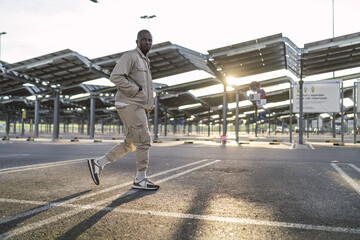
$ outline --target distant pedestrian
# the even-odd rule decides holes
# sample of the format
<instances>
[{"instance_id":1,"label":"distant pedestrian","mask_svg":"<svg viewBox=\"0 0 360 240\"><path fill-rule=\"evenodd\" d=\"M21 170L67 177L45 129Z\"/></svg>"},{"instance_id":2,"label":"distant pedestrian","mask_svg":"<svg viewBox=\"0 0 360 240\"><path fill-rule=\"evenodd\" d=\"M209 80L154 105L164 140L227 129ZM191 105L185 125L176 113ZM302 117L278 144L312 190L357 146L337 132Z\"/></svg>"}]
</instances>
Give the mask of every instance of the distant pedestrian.
<instances>
[{"instance_id":1,"label":"distant pedestrian","mask_svg":"<svg viewBox=\"0 0 360 240\"><path fill-rule=\"evenodd\" d=\"M115 98L115 106L122 123L124 124L126 137L124 141L111 149L103 156L97 159L88 159L88 163L91 175L95 184L99 185L100 181L100 177L105 165L114 161L129 152L136 151L136 158L137 174L133 184L133 188L137 189L156 190L160 187L147 178L146 173L149 162L149 150L151 146L151 138L147 123L146 111L150 112L154 108L153 85L150 69L150 60L147 56L152 46L152 34L147 30L141 30L138 33L136 42L137 46L135 50L130 51L122 55L116 65L111 74L110 79L118 88Z\"/></svg>"}]
</instances>

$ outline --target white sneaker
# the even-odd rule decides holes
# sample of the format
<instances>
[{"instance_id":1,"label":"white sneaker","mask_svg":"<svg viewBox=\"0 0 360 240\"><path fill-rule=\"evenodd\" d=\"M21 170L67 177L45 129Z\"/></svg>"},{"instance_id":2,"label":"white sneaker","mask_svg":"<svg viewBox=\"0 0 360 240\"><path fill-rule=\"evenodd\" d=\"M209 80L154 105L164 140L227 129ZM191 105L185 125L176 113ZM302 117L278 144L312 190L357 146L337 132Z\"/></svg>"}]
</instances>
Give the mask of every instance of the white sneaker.
<instances>
[{"instance_id":1,"label":"white sneaker","mask_svg":"<svg viewBox=\"0 0 360 240\"><path fill-rule=\"evenodd\" d=\"M93 180L96 185L99 185L100 181L100 175L103 169L102 167L95 162L95 159L88 159L88 164L91 176Z\"/></svg>"},{"instance_id":2,"label":"white sneaker","mask_svg":"<svg viewBox=\"0 0 360 240\"><path fill-rule=\"evenodd\" d=\"M150 180L147 178L145 178L139 181L135 178L132 188L135 189L153 190L155 190L159 189L160 186L155 184Z\"/></svg>"}]
</instances>

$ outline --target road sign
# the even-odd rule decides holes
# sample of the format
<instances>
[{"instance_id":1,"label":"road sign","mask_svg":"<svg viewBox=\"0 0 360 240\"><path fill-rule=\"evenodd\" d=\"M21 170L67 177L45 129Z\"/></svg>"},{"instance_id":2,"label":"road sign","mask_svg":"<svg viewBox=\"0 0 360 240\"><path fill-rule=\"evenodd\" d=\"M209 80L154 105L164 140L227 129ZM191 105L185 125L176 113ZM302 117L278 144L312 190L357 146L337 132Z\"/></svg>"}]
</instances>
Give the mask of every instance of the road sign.
<instances>
[{"instance_id":1,"label":"road sign","mask_svg":"<svg viewBox=\"0 0 360 240\"><path fill-rule=\"evenodd\" d=\"M256 91L260 94L260 98L263 99L266 97L266 93L264 89L258 89L258 91Z\"/></svg>"},{"instance_id":2,"label":"road sign","mask_svg":"<svg viewBox=\"0 0 360 240\"><path fill-rule=\"evenodd\" d=\"M256 103L258 107L262 107L262 106L266 105L266 99L261 99L257 101L256 102Z\"/></svg>"},{"instance_id":3,"label":"road sign","mask_svg":"<svg viewBox=\"0 0 360 240\"><path fill-rule=\"evenodd\" d=\"M258 93L254 93L256 94L249 94L249 100L252 101L260 100L261 95Z\"/></svg>"},{"instance_id":4,"label":"road sign","mask_svg":"<svg viewBox=\"0 0 360 240\"><path fill-rule=\"evenodd\" d=\"M260 89L261 85L259 82L253 81L255 82L251 82L249 85L250 90L254 92L256 92Z\"/></svg>"}]
</instances>

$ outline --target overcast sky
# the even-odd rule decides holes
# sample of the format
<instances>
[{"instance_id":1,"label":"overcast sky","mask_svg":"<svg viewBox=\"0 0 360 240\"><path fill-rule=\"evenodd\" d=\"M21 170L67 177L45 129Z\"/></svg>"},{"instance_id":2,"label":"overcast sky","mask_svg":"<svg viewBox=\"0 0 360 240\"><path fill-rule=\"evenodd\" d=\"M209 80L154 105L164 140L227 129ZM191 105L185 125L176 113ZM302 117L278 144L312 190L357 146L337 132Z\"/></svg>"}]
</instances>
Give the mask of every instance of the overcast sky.
<instances>
[{"instance_id":1,"label":"overcast sky","mask_svg":"<svg viewBox=\"0 0 360 240\"><path fill-rule=\"evenodd\" d=\"M98 0L100 3L94 3L89 0L0 0L0 32L8 32L1 39L1 60L12 63L65 49L70 49L90 58L100 57L106 55L129 50L135 47L136 34L140 29L149 28L153 34L154 44L166 41L203 53L208 50L280 33L289 38L300 48L303 44L332 37L332 0L224 0L220 1L210 0L183 0L179 1L163 0ZM360 0L335 0L335 37L360 31ZM148 21L139 17L145 15L156 15L157 17Z\"/></svg>"}]
</instances>

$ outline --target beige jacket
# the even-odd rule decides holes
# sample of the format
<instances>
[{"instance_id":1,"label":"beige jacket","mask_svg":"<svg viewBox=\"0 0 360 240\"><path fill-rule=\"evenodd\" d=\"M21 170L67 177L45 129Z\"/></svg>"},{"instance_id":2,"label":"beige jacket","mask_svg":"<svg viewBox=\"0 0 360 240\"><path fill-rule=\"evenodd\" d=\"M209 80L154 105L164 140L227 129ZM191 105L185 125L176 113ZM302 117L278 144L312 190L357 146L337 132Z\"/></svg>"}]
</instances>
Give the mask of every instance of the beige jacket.
<instances>
[{"instance_id":1,"label":"beige jacket","mask_svg":"<svg viewBox=\"0 0 360 240\"><path fill-rule=\"evenodd\" d=\"M117 86L118 90L115 97L115 106L120 105L119 103L123 103L133 105L139 105L146 109L153 109L154 106L153 85L150 69L150 61L148 57L144 55L138 47L136 49L125 53L121 56L115 67L112 72L109 80ZM139 90L141 85L142 89L140 92Z\"/></svg>"}]
</instances>

